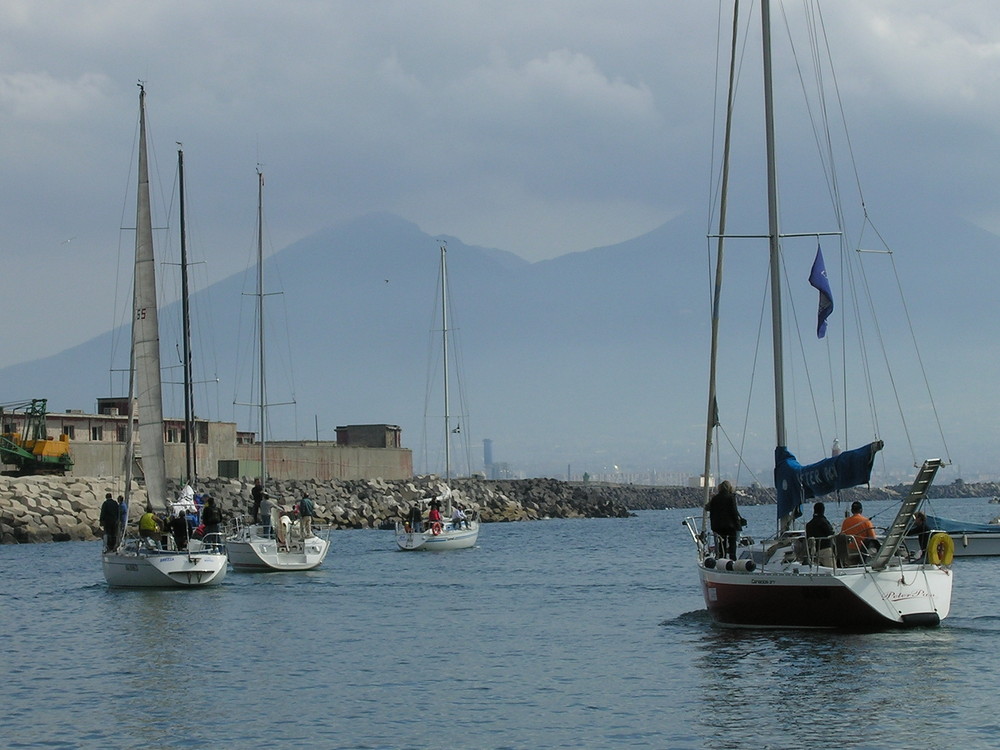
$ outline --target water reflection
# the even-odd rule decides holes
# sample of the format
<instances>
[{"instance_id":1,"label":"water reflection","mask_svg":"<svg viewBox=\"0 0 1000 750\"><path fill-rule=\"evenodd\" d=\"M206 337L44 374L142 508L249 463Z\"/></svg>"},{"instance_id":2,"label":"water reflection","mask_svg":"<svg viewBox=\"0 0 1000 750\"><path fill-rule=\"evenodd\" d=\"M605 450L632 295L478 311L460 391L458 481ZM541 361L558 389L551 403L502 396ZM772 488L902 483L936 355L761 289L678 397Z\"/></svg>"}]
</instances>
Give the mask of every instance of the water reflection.
<instances>
[{"instance_id":1,"label":"water reflection","mask_svg":"<svg viewBox=\"0 0 1000 750\"><path fill-rule=\"evenodd\" d=\"M946 685L924 678L937 667L945 671L956 647L955 635L944 629L859 634L818 631L747 631L709 627L698 640L694 659L703 708L700 714L701 731L713 746L752 745L786 747L792 745L832 746L832 742L845 746L922 745L928 733L939 726L940 718L956 702L956 695Z\"/></svg>"},{"instance_id":2,"label":"water reflection","mask_svg":"<svg viewBox=\"0 0 1000 750\"><path fill-rule=\"evenodd\" d=\"M214 651L215 633L202 631L192 623L206 623L205 614L194 610L211 610L224 591L208 589L179 590L108 590L104 600L109 616L105 621L114 623L112 637L120 670L116 685L115 699L121 710L116 719L126 736L148 736L171 737L181 728L187 736L196 730L214 689L203 670L205 650Z\"/></svg>"}]
</instances>

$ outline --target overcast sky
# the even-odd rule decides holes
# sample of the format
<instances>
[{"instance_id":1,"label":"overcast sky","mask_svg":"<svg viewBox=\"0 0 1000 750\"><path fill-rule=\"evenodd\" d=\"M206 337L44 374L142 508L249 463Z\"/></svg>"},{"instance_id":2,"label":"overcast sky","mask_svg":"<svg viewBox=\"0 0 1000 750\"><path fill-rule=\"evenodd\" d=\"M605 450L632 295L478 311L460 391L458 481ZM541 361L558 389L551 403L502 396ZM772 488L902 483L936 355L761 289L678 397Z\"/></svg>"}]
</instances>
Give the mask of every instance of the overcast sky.
<instances>
[{"instance_id":1,"label":"overcast sky","mask_svg":"<svg viewBox=\"0 0 1000 750\"><path fill-rule=\"evenodd\" d=\"M125 201L131 181L139 78L146 82L151 139L164 192L169 196L177 141L184 142L192 244L210 282L244 269L253 234L258 161L266 174L269 238L275 250L338 220L376 211L393 211L429 232L456 235L467 243L502 248L533 261L633 238L685 211L705 212L714 80L718 3L662 0L349 1L116 2L5 0L0 5L0 110L3 338L0 367L56 352L111 327L120 225L130 223L135 209ZM863 132L856 145L876 186L899 178L988 229L999 227L995 155L1000 115L1000 6L994 1L838 0L823 8L849 121ZM791 24L803 13L800 3L789 3Z\"/></svg>"}]
</instances>

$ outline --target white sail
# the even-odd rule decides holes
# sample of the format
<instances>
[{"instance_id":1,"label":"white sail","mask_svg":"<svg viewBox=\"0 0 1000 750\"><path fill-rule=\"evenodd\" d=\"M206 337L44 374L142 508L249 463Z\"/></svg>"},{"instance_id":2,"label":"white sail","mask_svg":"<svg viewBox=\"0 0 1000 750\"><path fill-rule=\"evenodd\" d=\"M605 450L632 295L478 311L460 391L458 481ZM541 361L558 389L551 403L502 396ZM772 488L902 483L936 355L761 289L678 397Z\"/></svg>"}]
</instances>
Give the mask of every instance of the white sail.
<instances>
[{"instance_id":1,"label":"white sail","mask_svg":"<svg viewBox=\"0 0 1000 750\"><path fill-rule=\"evenodd\" d=\"M134 450L134 416L137 407L143 471L148 500L154 512L162 517L169 512L166 493L159 340L154 257L152 236L145 121L145 90L140 86L140 121L133 308L129 392L129 430L126 449L126 499L130 497L131 481L130 472ZM110 586L145 588L172 587L200 587L220 583L226 577L227 561L225 549L215 541L204 542L195 551L193 541L186 549L177 547L172 537L163 543L157 534L130 538L126 530L118 547L101 555L104 576Z\"/></svg>"},{"instance_id":2,"label":"white sail","mask_svg":"<svg viewBox=\"0 0 1000 750\"><path fill-rule=\"evenodd\" d=\"M135 394L138 403L138 420L143 472L148 499L157 513L167 511L159 339L152 223L151 218L145 120L145 91L140 92L140 121L134 282L133 293L132 344L134 356L133 371Z\"/></svg>"}]
</instances>

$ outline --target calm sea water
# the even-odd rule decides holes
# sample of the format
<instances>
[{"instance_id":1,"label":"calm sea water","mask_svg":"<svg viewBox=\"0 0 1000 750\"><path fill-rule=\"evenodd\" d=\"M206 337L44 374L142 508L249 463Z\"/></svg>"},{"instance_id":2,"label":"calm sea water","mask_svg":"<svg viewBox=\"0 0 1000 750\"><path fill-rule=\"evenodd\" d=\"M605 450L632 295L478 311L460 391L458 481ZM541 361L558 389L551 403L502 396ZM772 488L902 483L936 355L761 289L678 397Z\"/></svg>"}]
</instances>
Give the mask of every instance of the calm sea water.
<instances>
[{"instance_id":1,"label":"calm sea water","mask_svg":"<svg viewBox=\"0 0 1000 750\"><path fill-rule=\"evenodd\" d=\"M630 519L561 520L484 526L476 549L433 554L396 552L391 532L345 531L334 534L334 547L321 570L298 574L231 574L219 588L187 591L113 591L103 583L97 542L0 547L0 628L4 667L0 695L4 724L0 745L13 748L244 748L619 748L979 747L1000 745L996 690L1000 675L996 647L1000 625L1000 559L958 560L952 615L939 629L869 634L731 631L713 627L703 609L690 542L680 522L687 511L649 511ZM933 512L984 521L1000 512L985 500L935 501ZM743 509L754 530L772 529L773 507ZM876 524L889 522L872 503Z\"/></svg>"}]
</instances>

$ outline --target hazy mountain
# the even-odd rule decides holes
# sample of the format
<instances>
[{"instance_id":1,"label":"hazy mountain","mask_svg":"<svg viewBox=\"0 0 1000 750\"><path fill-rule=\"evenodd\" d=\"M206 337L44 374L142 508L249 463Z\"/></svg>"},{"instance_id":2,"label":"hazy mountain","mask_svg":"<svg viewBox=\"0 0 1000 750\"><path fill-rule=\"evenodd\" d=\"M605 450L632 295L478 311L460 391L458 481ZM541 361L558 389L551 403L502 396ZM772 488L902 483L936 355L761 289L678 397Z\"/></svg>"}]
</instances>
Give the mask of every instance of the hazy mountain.
<instances>
[{"instance_id":1,"label":"hazy mountain","mask_svg":"<svg viewBox=\"0 0 1000 750\"><path fill-rule=\"evenodd\" d=\"M457 238L445 237L462 391L453 386L452 411L470 442L474 469L480 467L482 438L494 439L494 458L536 474L611 470L698 473L703 449L710 297L704 228L688 215L625 243L532 264L501 250L466 246ZM333 438L335 425L383 422L402 425L404 444L414 449L416 468L423 469L425 430L434 471L441 423L438 285L438 240L398 217L378 213L332 227L277 252L265 261L265 280L266 296L269 401L288 402L294 384L295 406L271 408L272 438ZM962 395L944 401L992 435L994 420L969 398L996 366L994 337L982 336L972 324L992 306L988 275L974 272L995 262L997 238L957 221L939 231L906 238L940 261L911 268L902 278L917 301L912 310L932 381ZM254 412L231 402L253 400L253 279L251 274L230 277L194 295L197 372L219 384L198 386L198 414L256 430ZM47 396L52 411L94 408L96 397L125 392L121 375L111 376L113 341L118 341L114 367L123 368L127 354L123 331L109 333L54 356L0 370L2 400ZM759 250L734 243L727 277L734 299L723 314L753 328L724 339L749 362L763 289ZM161 313L163 359L176 360L179 309L174 304ZM724 356L722 381L743 387L750 379L750 368ZM729 393L719 399L731 425L741 421L743 412ZM957 293L969 306L928 310L936 299ZM763 466L770 453L771 422L758 427ZM180 388L167 388L166 413L181 415ZM815 316L814 291L804 290L806 316ZM962 460L970 466L987 461L981 451ZM769 372L757 377L769 388Z\"/></svg>"}]
</instances>

